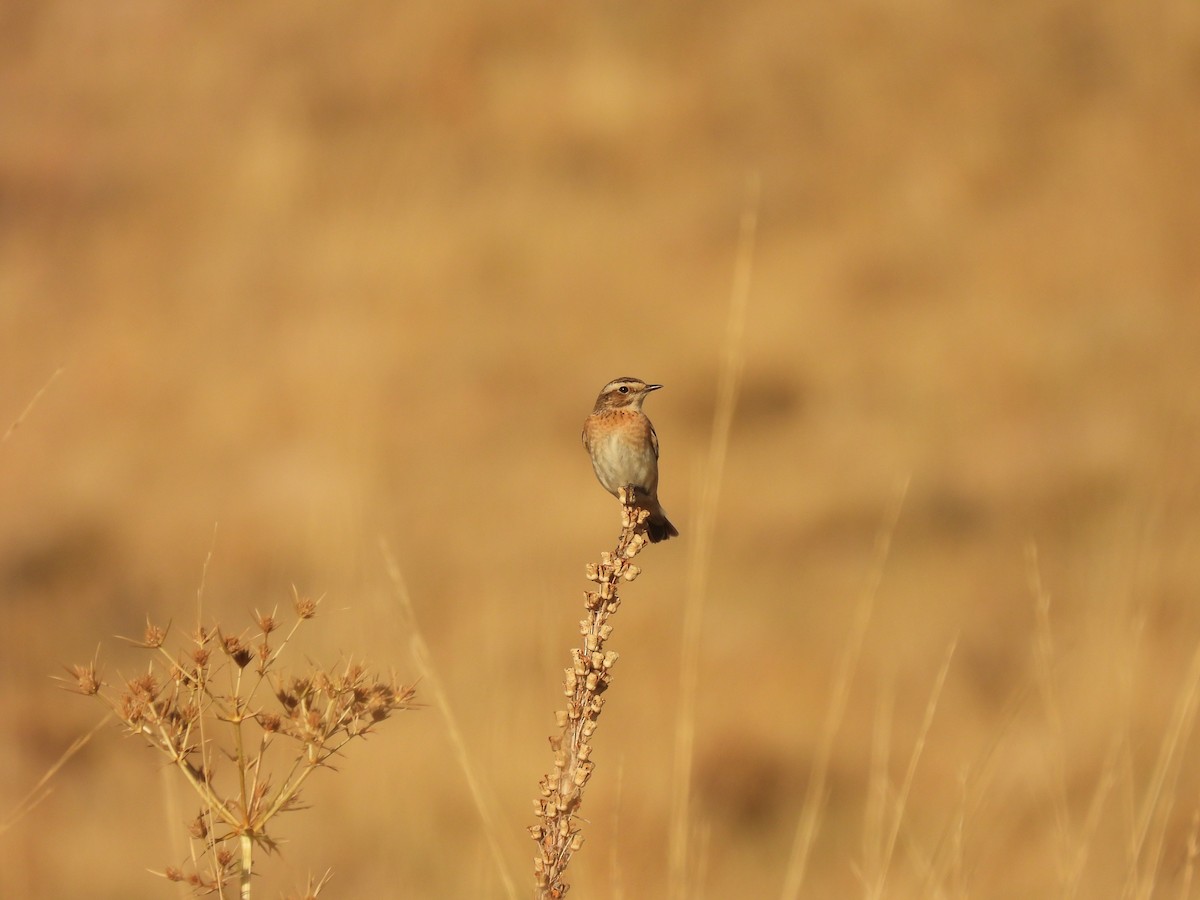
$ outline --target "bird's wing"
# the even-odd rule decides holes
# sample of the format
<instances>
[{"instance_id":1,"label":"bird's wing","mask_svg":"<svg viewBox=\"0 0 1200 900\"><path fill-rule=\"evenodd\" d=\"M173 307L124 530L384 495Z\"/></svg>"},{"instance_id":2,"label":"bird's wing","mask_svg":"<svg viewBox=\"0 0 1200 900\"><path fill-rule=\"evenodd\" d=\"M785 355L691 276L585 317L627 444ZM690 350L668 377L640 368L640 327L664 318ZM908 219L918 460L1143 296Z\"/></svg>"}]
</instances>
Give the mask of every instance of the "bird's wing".
<instances>
[{"instance_id":1,"label":"bird's wing","mask_svg":"<svg viewBox=\"0 0 1200 900\"><path fill-rule=\"evenodd\" d=\"M656 432L652 424L648 423L650 441L656 461L659 457L659 444Z\"/></svg>"}]
</instances>

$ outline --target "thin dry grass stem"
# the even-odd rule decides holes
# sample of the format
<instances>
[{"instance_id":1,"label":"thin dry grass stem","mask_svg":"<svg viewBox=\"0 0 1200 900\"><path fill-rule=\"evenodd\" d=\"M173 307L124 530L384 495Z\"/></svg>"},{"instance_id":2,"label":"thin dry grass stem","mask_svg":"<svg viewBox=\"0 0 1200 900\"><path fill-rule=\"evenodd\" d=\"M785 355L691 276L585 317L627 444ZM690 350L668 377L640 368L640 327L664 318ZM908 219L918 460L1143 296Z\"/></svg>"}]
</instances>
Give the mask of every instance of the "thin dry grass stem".
<instances>
[{"instance_id":1,"label":"thin dry grass stem","mask_svg":"<svg viewBox=\"0 0 1200 900\"><path fill-rule=\"evenodd\" d=\"M306 884L301 893L289 895L288 900L316 900L323 889L332 879L333 875L332 870L327 869L319 879L314 879L314 875L310 874L307 879Z\"/></svg>"},{"instance_id":2,"label":"thin dry grass stem","mask_svg":"<svg viewBox=\"0 0 1200 900\"><path fill-rule=\"evenodd\" d=\"M884 896L887 876L893 859L904 815L919 763L922 756L958 642L957 635L948 646L924 712L922 721L904 777L896 796L888 829L883 845L875 880L868 887L866 897L877 898Z\"/></svg>"},{"instance_id":3,"label":"thin dry grass stem","mask_svg":"<svg viewBox=\"0 0 1200 900\"><path fill-rule=\"evenodd\" d=\"M863 831L863 864L859 875L865 887L879 881L882 864L887 804L890 789L889 766L892 718L894 713L894 679L890 676L880 677L879 696L872 733L871 759Z\"/></svg>"},{"instance_id":4,"label":"thin dry grass stem","mask_svg":"<svg viewBox=\"0 0 1200 900\"><path fill-rule=\"evenodd\" d=\"M876 538L872 562L854 614L854 620L837 666L830 703L814 757L804 802L795 835L781 894L783 900L796 900L803 886L809 859L819 826L820 813L825 800L826 784L834 741L841 727L852 683L890 550L892 539L907 492L909 480L905 479L898 489Z\"/></svg>"},{"instance_id":5,"label":"thin dry grass stem","mask_svg":"<svg viewBox=\"0 0 1200 900\"><path fill-rule=\"evenodd\" d=\"M1079 891L1093 839L1098 829L1106 802L1117 782L1119 761L1126 745L1125 734L1119 733L1113 737L1077 838L1064 885L1062 890L1064 899L1075 897Z\"/></svg>"},{"instance_id":6,"label":"thin dry grass stem","mask_svg":"<svg viewBox=\"0 0 1200 900\"><path fill-rule=\"evenodd\" d=\"M1026 574L1034 602L1034 678L1043 704L1052 742L1051 764L1054 769L1055 824L1058 842L1057 855L1058 876L1062 898L1067 899L1078 894L1087 863L1087 859L1105 804L1117 780L1117 764L1126 735L1117 733L1111 744L1078 834L1074 834L1068 810L1066 729L1054 682L1055 659L1054 636L1050 623L1050 593L1044 586L1037 545L1028 540L1025 548Z\"/></svg>"},{"instance_id":7,"label":"thin dry grass stem","mask_svg":"<svg viewBox=\"0 0 1200 900\"><path fill-rule=\"evenodd\" d=\"M1092 840L1098 827L1105 803L1116 781L1118 759L1125 740L1125 734L1116 735L1109 749L1086 814L1077 835L1073 833L1068 808L1066 764L1068 756L1063 719L1054 684L1055 653L1050 615L1051 598L1042 581L1037 546L1032 540L1026 544L1026 569L1030 591L1035 601L1035 682L1041 697L1053 743L1052 760L1054 783L1054 810L1058 842L1057 859L1061 895L1064 899L1076 896L1080 888Z\"/></svg>"},{"instance_id":8,"label":"thin dry grass stem","mask_svg":"<svg viewBox=\"0 0 1200 900\"><path fill-rule=\"evenodd\" d=\"M158 874L202 894L225 895L226 885L235 885L242 900L251 897L254 851L276 849L272 820L280 813L303 809L299 790L314 771L327 766L354 739L365 738L394 712L414 708L414 688L371 675L363 665L352 661L334 670L309 665L297 674L281 669L280 656L299 624L314 617L318 602L295 595L295 621L281 644L271 637L282 626L275 613L256 615L256 625L242 635L225 634L219 626L197 628L178 650L167 649L167 630L148 621L142 638L129 642L153 654L144 673L111 688L100 676L95 662L71 668L70 689L103 701L129 731L160 752L198 796L200 810L187 828L193 842L190 867L171 866ZM255 700L263 683L272 700Z\"/></svg>"},{"instance_id":9,"label":"thin dry grass stem","mask_svg":"<svg viewBox=\"0 0 1200 900\"><path fill-rule=\"evenodd\" d=\"M916 870L924 873L923 884L918 896L938 898L967 895L964 885L963 862L964 834L968 808L971 802L971 786L969 773L964 771L958 777L958 799L948 823L931 853L917 860ZM915 848L910 855L916 856Z\"/></svg>"},{"instance_id":10,"label":"thin dry grass stem","mask_svg":"<svg viewBox=\"0 0 1200 900\"><path fill-rule=\"evenodd\" d=\"M432 661L432 655L418 623L414 606L400 567L386 542L381 539L380 548L388 575L395 590L405 627L411 633L410 650L420 673L421 681L433 697L433 702L441 714L457 758L484 826L484 831L495 868L507 896L512 900L518 896L516 880L509 869L507 858L497 836L507 832L490 792L485 790L483 778L472 761L462 729L459 725L441 678Z\"/></svg>"},{"instance_id":11,"label":"thin dry grass stem","mask_svg":"<svg viewBox=\"0 0 1200 900\"><path fill-rule=\"evenodd\" d=\"M1125 895L1148 899L1154 890L1161 861L1165 832L1174 803L1174 791L1186 746L1196 717L1197 703L1200 698L1200 646L1192 656L1187 675L1178 694L1172 716L1162 742L1158 758L1131 837L1131 864L1126 883Z\"/></svg>"},{"instance_id":12,"label":"thin dry grass stem","mask_svg":"<svg viewBox=\"0 0 1200 900\"><path fill-rule=\"evenodd\" d=\"M1196 808L1193 812L1186 843L1186 854L1183 873L1181 878L1180 895L1181 900L1188 900L1191 896L1191 887L1194 879L1197 855L1200 855L1200 808Z\"/></svg>"},{"instance_id":13,"label":"thin dry grass stem","mask_svg":"<svg viewBox=\"0 0 1200 900\"><path fill-rule=\"evenodd\" d=\"M700 481L701 493L689 560L687 599L683 615L680 672L680 698L676 718L672 793L669 835L669 870L668 897L678 900L692 895L688 887L691 789L701 650L701 636L720 491L744 363L743 344L752 279L757 230L760 186L757 175L750 181L746 208L740 222L739 241L717 388L717 397L708 456Z\"/></svg>"},{"instance_id":14,"label":"thin dry grass stem","mask_svg":"<svg viewBox=\"0 0 1200 900\"><path fill-rule=\"evenodd\" d=\"M535 895L540 900L557 900L567 893L566 871L572 856L583 844L578 814L584 791L594 769L591 738L596 730L618 653L605 649L613 628L607 621L620 607L619 587L622 581L632 581L641 571L631 562L646 545L645 522L650 513L637 507L635 491L622 488L618 494L622 504L622 527L615 550L602 552L600 562L587 564L587 579L596 583L598 589L585 591L585 615L580 624L581 645L571 651L571 665L565 669L564 686L567 708L555 714L560 733L549 738L554 754L554 769L542 779L533 807L541 822L528 828L540 851L534 861Z\"/></svg>"},{"instance_id":15,"label":"thin dry grass stem","mask_svg":"<svg viewBox=\"0 0 1200 900\"><path fill-rule=\"evenodd\" d=\"M63 372L64 368L59 366L45 383L34 395L23 410L0 437L0 445L4 444L9 440L30 414L41 398L53 383Z\"/></svg>"},{"instance_id":16,"label":"thin dry grass stem","mask_svg":"<svg viewBox=\"0 0 1200 900\"><path fill-rule=\"evenodd\" d=\"M951 896L965 896L969 893L967 885L968 872L964 860L965 834L968 824L978 821L989 798L991 786L1004 755L1001 748L1033 691L1033 685L1027 682L1021 685L1008 700L1001 724L977 759L960 773L960 796L955 808L935 845L934 851L927 863L923 893L928 896L947 894Z\"/></svg>"},{"instance_id":17,"label":"thin dry grass stem","mask_svg":"<svg viewBox=\"0 0 1200 900\"><path fill-rule=\"evenodd\" d=\"M0 824L1 836L38 806L53 790L47 786L67 762L83 749L98 732L110 722L112 713L107 713L86 733L77 737L51 766L45 772ZM94 678L95 662L87 667Z\"/></svg>"},{"instance_id":18,"label":"thin dry grass stem","mask_svg":"<svg viewBox=\"0 0 1200 900\"><path fill-rule=\"evenodd\" d=\"M1072 854L1071 850L1073 838L1067 799L1065 729L1054 683L1054 645L1050 617L1051 598L1042 581L1036 542L1028 541L1025 550L1028 585L1035 602L1035 682L1040 694L1051 741L1050 756L1053 782L1051 794L1054 808L1056 843L1056 864L1061 889L1071 879Z\"/></svg>"}]
</instances>

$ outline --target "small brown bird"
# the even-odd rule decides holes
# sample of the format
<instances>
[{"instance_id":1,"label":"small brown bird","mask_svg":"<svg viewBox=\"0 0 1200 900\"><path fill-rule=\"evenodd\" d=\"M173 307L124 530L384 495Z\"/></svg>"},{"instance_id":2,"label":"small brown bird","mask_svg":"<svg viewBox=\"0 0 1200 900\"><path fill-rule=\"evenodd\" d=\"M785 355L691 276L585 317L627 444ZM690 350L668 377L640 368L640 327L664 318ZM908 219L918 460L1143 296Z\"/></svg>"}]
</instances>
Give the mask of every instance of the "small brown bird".
<instances>
[{"instance_id":1,"label":"small brown bird","mask_svg":"<svg viewBox=\"0 0 1200 900\"><path fill-rule=\"evenodd\" d=\"M642 410L642 404L650 392L660 389L662 385L648 384L638 378L622 377L609 382L601 391L591 414L585 421L582 434L583 443L590 455L595 474L603 487L615 496L621 487L632 485L636 490L638 505L651 512L646 524L648 540L655 543L678 535L678 531L667 518L657 498L659 445L656 433L649 419Z\"/></svg>"}]
</instances>

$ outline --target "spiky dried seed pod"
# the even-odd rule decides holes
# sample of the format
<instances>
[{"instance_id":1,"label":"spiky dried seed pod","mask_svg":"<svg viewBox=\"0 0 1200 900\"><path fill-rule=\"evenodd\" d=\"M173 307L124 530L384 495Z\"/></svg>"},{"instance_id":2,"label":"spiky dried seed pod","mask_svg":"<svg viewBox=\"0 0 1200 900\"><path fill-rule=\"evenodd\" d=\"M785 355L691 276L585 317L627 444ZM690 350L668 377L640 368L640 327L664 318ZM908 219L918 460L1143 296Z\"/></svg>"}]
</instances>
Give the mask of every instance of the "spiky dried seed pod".
<instances>
[{"instance_id":1,"label":"spiky dried seed pod","mask_svg":"<svg viewBox=\"0 0 1200 900\"><path fill-rule=\"evenodd\" d=\"M257 625L264 636L268 635L273 632L280 626L275 614L277 612L273 609L271 613L261 613L256 610L255 616Z\"/></svg>"},{"instance_id":2,"label":"spiky dried seed pod","mask_svg":"<svg viewBox=\"0 0 1200 900\"><path fill-rule=\"evenodd\" d=\"M165 640L168 630L154 624L147 620L142 643L144 647L154 649L161 647Z\"/></svg>"},{"instance_id":3,"label":"spiky dried seed pod","mask_svg":"<svg viewBox=\"0 0 1200 900\"><path fill-rule=\"evenodd\" d=\"M204 812L200 812L196 817L188 826L188 832L194 839L201 840L208 836L209 831Z\"/></svg>"},{"instance_id":4,"label":"spiky dried seed pod","mask_svg":"<svg viewBox=\"0 0 1200 900\"><path fill-rule=\"evenodd\" d=\"M74 681L74 685L67 688L72 691L85 696L91 696L97 694L104 685L98 674L96 664L93 662L85 665L77 664L65 669Z\"/></svg>"},{"instance_id":5,"label":"spiky dried seed pod","mask_svg":"<svg viewBox=\"0 0 1200 900\"><path fill-rule=\"evenodd\" d=\"M223 638L222 645L222 649L239 668L245 668L249 663L253 657L251 650L245 646L241 640L236 636L228 635Z\"/></svg>"}]
</instances>

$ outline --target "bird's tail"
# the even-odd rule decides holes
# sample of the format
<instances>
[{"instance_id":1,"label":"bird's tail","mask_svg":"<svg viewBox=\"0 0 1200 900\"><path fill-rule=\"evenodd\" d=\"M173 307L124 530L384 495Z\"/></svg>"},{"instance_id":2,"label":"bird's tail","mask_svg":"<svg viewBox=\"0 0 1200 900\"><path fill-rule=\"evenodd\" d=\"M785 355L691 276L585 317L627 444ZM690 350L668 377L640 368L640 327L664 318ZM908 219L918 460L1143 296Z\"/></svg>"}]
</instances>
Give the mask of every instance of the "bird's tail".
<instances>
[{"instance_id":1,"label":"bird's tail","mask_svg":"<svg viewBox=\"0 0 1200 900\"><path fill-rule=\"evenodd\" d=\"M669 520L660 507L652 512L650 516L646 521L647 536L652 544L678 536L679 532Z\"/></svg>"}]
</instances>

